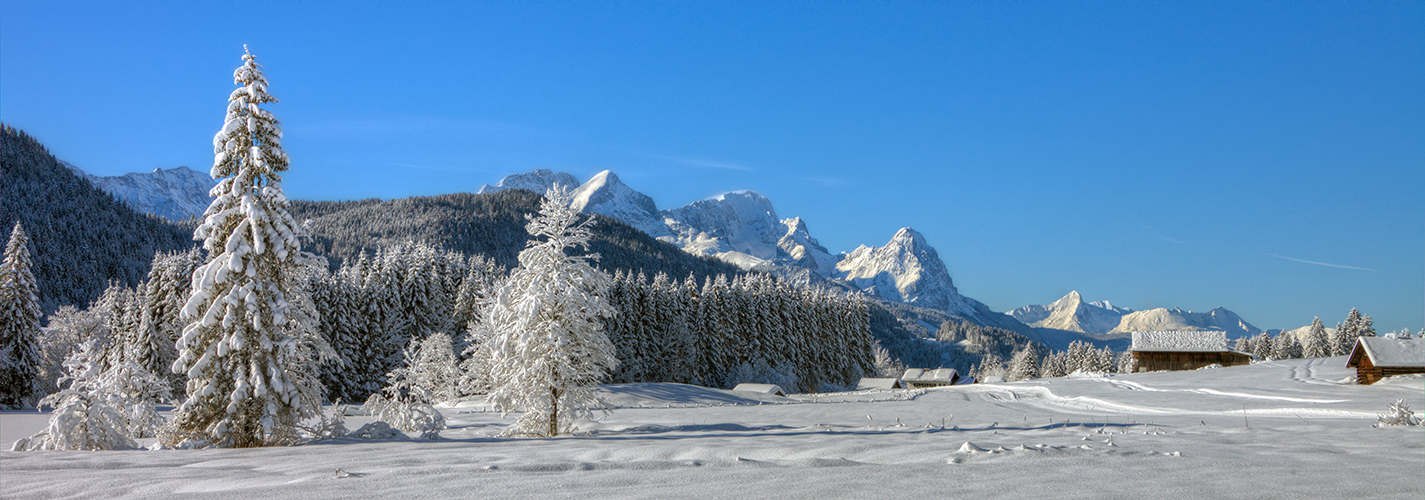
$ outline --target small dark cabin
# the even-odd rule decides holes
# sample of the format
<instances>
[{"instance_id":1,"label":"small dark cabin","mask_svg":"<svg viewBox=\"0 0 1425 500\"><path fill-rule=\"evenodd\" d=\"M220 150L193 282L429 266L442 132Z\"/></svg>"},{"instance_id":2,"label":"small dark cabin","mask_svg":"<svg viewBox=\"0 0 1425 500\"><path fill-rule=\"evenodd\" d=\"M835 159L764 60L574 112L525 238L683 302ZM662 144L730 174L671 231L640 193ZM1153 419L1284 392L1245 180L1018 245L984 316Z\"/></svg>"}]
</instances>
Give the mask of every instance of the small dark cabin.
<instances>
[{"instance_id":1,"label":"small dark cabin","mask_svg":"<svg viewBox=\"0 0 1425 500\"><path fill-rule=\"evenodd\" d=\"M1359 337L1348 358L1347 367L1356 369L1358 384L1369 385L1389 376L1420 373L1425 373L1425 338L1401 338L1387 336L1385 337Z\"/></svg>"},{"instance_id":2,"label":"small dark cabin","mask_svg":"<svg viewBox=\"0 0 1425 500\"><path fill-rule=\"evenodd\" d=\"M1135 362L1135 372L1194 370L1213 365L1231 366L1248 365L1253 358L1251 355L1234 351L1227 347L1226 332L1218 331L1164 331L1162 332L1133 332L1131 352Z\"/></svg>"}]
</instances>

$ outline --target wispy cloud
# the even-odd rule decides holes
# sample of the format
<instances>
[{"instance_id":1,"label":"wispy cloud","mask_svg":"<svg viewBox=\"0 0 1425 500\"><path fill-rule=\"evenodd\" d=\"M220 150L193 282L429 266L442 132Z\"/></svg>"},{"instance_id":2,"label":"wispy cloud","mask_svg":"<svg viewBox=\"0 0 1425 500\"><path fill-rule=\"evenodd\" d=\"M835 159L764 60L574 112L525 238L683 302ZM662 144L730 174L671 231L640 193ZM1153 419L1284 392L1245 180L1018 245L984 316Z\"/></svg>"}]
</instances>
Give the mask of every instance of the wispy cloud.
<instances>
[{"instance_id":1,"label":"wispy cloud","mask_svg":"<svg viewBox=\"0 0 1425 500\"><path fill-rule=\"evenodd\" d=\"M1321 266L1344 269L1357 270L1373 272L1381 272L1378 270L1367 268L1321 262L1306 260L1269 253L1268 256L1290 261Z\"/></svg>"},{"instance_id":2,"label":"wispy cloud","mask_svg":"<svg viewBox=\"0 0 1425 500\"><path fill-rule=\"evenodd\" d=\"M754 169L747 166L731 163L719 161L697 158L667 156L659 158L662 159L699 167L744 171L753 171Z\"/></svg>"}]
</instances>

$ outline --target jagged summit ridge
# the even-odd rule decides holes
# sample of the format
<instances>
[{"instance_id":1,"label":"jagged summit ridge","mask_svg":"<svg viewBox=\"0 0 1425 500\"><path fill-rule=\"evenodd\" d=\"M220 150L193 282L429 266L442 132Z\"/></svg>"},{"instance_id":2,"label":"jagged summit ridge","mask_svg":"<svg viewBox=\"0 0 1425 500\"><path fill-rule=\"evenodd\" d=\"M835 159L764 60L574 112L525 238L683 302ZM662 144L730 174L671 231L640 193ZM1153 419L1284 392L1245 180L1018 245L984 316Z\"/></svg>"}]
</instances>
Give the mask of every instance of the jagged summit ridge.
<instances>
[{"instance_id":1,"label":"jagged summit ridge","mask_svg":"<svg viewBox=\"0 0 1425 500\"><path fill-rule=\"evenodd\" d=\"M167 169L157 168L147 173L131 173L120 176L97 176L84 172L79 168L66 162L60 162L66 167L87 180L93 185L117 198L139 213L150 213L174 221L183 220L202 216L212 200L208 193L217 182L209 176L184 166Z\"/></svg>"},{"instance_id":2,"label":"jagged summit ridge","mask_svg":"<svg viewBox=\"0 0 1425 500\"><path fill-rule=\"evenodd\" d=\"M928 244L920 233L907 226L896 232L885 246L878 247L862 246L844 255L836 267L839 277L886 300L946 311L954 314L975 316L976 306L959 293L947 269L933 247Z\"/></svg>"},{"instance_id":3,"label":"jagged summit ridge","mask_svg":"<svg viewBox=\"0 0 1425 500\"><path fill-rule=\"evenodd\" d=\"M483 194L496 192L508 189L524 189L543 194L552 186L557 183L572 189L581 184L573 175L562 172L556 172L546 169L538 169L530 172L509 175L503 178L494 187L487 184L481 186L476 194Z\"/></svg>"},{"instance_id":4,"label":"jagged summit ridge","mask_svg":"<svg viewBox=\"0 0 1425 500\"><path fill-rule=\"evenodd\" d=\"M807 222L799 217L780 219L770 199L755 191L731 191L669 210L659 210L651 198L623 184L613 172L605 170L578 187L571 205L586 213L598 213L617 219L692 254L711 257L748 269L772 273L794 281L840 280L884 299L942 311L981 324L1014 330L1038 338L1037 332L1010 317L992 311L982 303L959 294L944 263L922 234L909 227L897 231L885 245L878 247L863 246L850 253L833 255L811 235ZM496 188L482 188L482 193L498 188L521 187L534 190L547 188L557 178L573 178L567 174L542 170L505 177Z\"/></svg>"},{"instance_id":5,"label":"jagged summit ridge","mask_svg":"<svg viewBox=\"0 0 1425 500\"><path fill-rule=\"evenodd\" d=\"M653 199L628 187L611 171L605 169L574 190L571 207L586 213L596 213L611 217L636 228L656 238L673 234L669 230Z\"/></svg>"}]
</instances>

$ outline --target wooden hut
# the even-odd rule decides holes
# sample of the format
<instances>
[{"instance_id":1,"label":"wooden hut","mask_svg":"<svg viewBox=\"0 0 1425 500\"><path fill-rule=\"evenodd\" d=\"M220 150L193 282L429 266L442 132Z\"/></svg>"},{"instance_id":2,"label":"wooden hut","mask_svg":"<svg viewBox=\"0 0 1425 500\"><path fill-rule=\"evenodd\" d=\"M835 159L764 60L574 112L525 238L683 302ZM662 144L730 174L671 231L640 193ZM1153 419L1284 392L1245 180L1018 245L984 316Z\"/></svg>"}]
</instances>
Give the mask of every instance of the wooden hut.
<instances>
[{"instance_id":1,"label":"wooden hut","mask_svg":"<svg viewBox=\"0 0 1425 500\"><path fill-rule=\"evenodd\" d=\"M1425 338L1397 338L1389 336L1386 337L1359 337L1348 358L1347 367L1356 369L1358 383L1364 385L1372 384L1386 377L1406 374L1425 373Z\"/></svg>"},{"instance_id":2,"label":"wooden hut","mask_svg":"<svg viewBox=\"0 0 1425 500\"><path fill-rule=\"evenodd\" d=\"M909 388L918 388L948 386L959 382L961 377L955 369L946 368L934 369L929 369L911 368L906 371L902 378Z\"/></svg>"},{"instance_id":3,"label":"wooden hut","mask_svg":"<svg viewBox=\"0 0 1425 500\"><path fill-rule=\"evenodd\" d=\"M1133 332L1131 352L1135 362L1135 372L1168 371L1192 370L1214 365L1229 366L1248 365L1252 359L1251 355L1228 349L1225 331L1166 331L1164 332Z\"/></svg>"}]
</instances>

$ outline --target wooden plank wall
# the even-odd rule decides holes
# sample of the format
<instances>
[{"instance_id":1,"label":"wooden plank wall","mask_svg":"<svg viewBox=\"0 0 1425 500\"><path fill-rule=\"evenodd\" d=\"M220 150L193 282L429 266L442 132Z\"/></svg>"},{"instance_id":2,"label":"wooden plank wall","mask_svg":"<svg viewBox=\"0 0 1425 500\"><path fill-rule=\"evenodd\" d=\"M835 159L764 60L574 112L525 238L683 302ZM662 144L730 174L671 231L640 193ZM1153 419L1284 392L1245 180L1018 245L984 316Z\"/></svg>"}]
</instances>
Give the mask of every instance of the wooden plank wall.
<instances>
[{"instance_id":1,"label":"wooden plank wall","mask_svg":"<svg viewBox=\"0 0 1425 500\"><path fill-rule=\"evenodd\" d=\"M1239 353L1225 352L1132 352L1136 362L1135 372L1172 371L1192 370L1215 364L1226 366L1236 366L1250 364L1250 357Z\"/></svg>"}]
</instances>

